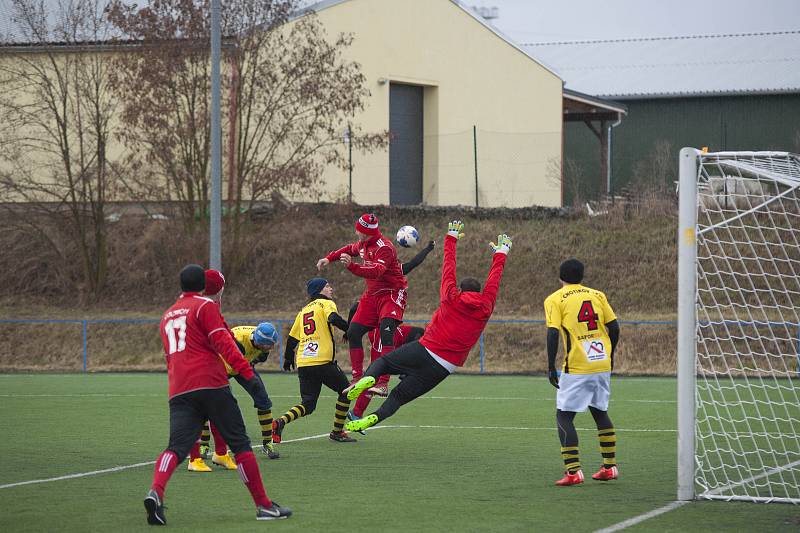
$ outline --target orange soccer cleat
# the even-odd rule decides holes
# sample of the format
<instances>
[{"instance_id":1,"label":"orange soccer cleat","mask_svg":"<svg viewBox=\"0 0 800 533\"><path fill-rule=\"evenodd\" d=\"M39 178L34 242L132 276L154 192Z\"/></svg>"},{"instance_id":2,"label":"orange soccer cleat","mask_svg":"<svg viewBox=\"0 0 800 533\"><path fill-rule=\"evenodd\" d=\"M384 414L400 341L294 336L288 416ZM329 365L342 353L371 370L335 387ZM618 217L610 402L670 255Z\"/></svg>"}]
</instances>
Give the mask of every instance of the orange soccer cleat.
<instances>
[{"instance_id":1,"label":"orange soccer cleat","mask_svg":"<svg viewBox=\"0 0 800 533\"><path fill-rule=\"evenodd\" d=\"M569 486L576 485L580 484L584 482L584 475L582 470L578 470L574 473L565 472L564 477L554 483L558 486Z\"/></svg>"},{"instance_id":2,"label":"orange soccer cleat","mask_svg":"<svg viewBox=\"0 0 800 533\"><path fill-rule=\"evenodd\" d=\"M618 478L618 469L616 465L609 468L601 467L599 471L592 475L592 479L606 481L616 479Z\"/></svg>"},{"instance_id":3,"label":"orange soccer cleat","mask_svg":"<svg viewBox=\"0 0 800 533\"><path fill-rule=\"evenodd\" d=\"M276 444L281 443L281 436L284 425L280 419L275 419L272 423L272 432L273 430L272 442Z\"/></svg>"}]
</instances>

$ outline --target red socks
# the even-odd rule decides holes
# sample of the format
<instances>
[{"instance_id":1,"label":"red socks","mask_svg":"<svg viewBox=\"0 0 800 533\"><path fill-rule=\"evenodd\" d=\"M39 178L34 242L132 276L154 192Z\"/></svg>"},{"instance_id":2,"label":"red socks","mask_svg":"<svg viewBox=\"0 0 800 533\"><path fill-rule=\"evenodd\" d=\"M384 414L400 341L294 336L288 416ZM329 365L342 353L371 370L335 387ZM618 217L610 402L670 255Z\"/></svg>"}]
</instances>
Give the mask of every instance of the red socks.
<instances>
[{"instance_id":1,"label":"red socks","mask_svg":"<svg viewBox=\"0 0 800 533\"><path fill-rule=\"evenodd\" d=\"M236 454L237 469L242 480L250 492L255 504L264 507L269 507L273 504L266 495L255 456L252 451ZM163 500L166 486L178 463L176 454L166 449L158 458L155 465L152 487Z\"/></svg>"},{"instance_id":2,"label":"red socks","mask_svg":"<svg viewBox=\"0 0 800 533\"><path fill-rule=\"evenodd\" d=\"M166 450L157 458L155 466L152 487L158 494L163 501L165 488L171 476L178 464L177 456L173 451Z\"/></svg>"},{"instance_id":3,"label":"red socks","mask_svg":"<svg viewBox=\"0 0 800 533\"><path fill-rule=\"evenodd\" d=\"M364 354L363 348L350 348L350 359L352 371L352 376L354 382L361 378L363 374Z\"/></svg>"},{"instance_id":4,"label":"red socks","mask_svg":"<svg viewBox=\"0 0 800 533\"><path fill-rule=\"evenodd\" d=\"M382 346L381 350L380 351L380 357L382 357L387 354L395 350L395 348L392 344L392 346Z\"/></svg>"},{"instance_id":5,"label":"red socks","mask_svg":"<svg viewBox=\"0 0 800 533\"><path fill-rule=\"evenodd\" d=\"M364 412L368 406L371 400L371 394L365 393L359 396L354 405L353 410L354 414L359 417L363 417Z\"/></svg>"},{"instance_id":6,"label":"red socks","mask_svg":"<svg viewBox=\"0 0 800 533\"><path fill-rule=\"evenodd\" d=\"M251 450L243 453L236 454L235 459L237 463L237 469L242 480L250 492L254 501L257 506L270 507L272 504L271 500L266 496L256 458Z\"/></svg>"},{"instance_id":7,"label":"red socks","mask_svg":"<svg viewBox=\"0 0 800 533\"><path fill-rule=\"evenodd\" d=\"M357 417L363 417L366 410L372 398L372 393L364 393L359 396L354 405L353 412ZM388 385L391 377L390 375L381 375L376 382L376 386Z\"/></svg>"},{"instance_id":8,"label":"red socks","mask_svg":"<svg viewBox=\"0 0 800 533\"><path fill-rule=\"evenodd\" d=\"M226 455L228 452L228 448L226 443L222 436L218 431L214 424L210 424L210 430L214 438L214 442L215 454L220 455Z\"/></svg>"},{"instance_id":9,"label":"red socks","mask_svg":"<svg viewBox=\"0 0 800 533\"><path fill-rule=\"evenodd\" d=\"M197 440L190 450L189 455L189 459L190 461L194 461L195 459L200 458L200 451L199 453L200 445L200 440Z\"/></svg>"}]
</instances>

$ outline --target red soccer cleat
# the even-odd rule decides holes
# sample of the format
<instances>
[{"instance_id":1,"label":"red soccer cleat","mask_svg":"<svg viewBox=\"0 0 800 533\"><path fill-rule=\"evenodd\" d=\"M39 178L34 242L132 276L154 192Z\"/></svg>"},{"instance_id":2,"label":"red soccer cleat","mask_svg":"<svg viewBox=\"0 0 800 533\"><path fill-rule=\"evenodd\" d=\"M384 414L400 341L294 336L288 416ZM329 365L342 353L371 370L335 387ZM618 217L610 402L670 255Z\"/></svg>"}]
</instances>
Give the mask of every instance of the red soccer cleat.
<instances>
[{"instance_id":1,"label":"red soccer cleat","mask_svg":"<svg viewBox=\"0 0 800 533\"><path fill-rule=\"evenodd\" d=\"M564 477L554 483L558 486L567 486L576 485L580 484L584 482L584 475L581 469L573 473L565 472Z\"/></svg>"},{"instance_id":2,"label":"red soccer cleat","mask_svg":"<svg viewBox=\"0 0 800 533\"><path fill-rule=\"evenodd\" d=\"M278 420L273 420L272 425L272 429L273 433L272 438L272 442L276 444L281 442L281 434L283 427L282 423L280 425Z\"/></svg>"},{"instance_id":3,"label":"red soccer cleat","mask_svg":"<svg viewBox=\"0 0 800 533\"><path fill-rule=\"evenodd\" d=\"M592 479L606 481L616 479L618 479L618 469L616 465L609 468L601 467L599 471L592 475Z\"/></svg>"}]
</instances>

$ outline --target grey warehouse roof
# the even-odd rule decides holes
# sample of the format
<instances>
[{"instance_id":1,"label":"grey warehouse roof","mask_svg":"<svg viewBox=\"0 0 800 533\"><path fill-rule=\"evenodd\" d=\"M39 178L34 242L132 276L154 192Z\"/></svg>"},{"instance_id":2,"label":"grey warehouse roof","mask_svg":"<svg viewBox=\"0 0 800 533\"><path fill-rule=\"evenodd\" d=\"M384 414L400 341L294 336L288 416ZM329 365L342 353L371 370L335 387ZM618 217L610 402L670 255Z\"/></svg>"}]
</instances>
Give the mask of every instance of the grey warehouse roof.
<instances>
[{"instance_id":1,"label":"grey warehouse roof","mask_svg":"<svg viewBox=\"0 0 800 533\"><path fill-rule=\"evenodd\" d=\"M567 88L584 93L621 100L648 97L708 96L715 95L800 93L800 30L792 31L739 34L560 42L523 43L521 47L556 71L565 82Z\"/></svg>"}]
</instances>

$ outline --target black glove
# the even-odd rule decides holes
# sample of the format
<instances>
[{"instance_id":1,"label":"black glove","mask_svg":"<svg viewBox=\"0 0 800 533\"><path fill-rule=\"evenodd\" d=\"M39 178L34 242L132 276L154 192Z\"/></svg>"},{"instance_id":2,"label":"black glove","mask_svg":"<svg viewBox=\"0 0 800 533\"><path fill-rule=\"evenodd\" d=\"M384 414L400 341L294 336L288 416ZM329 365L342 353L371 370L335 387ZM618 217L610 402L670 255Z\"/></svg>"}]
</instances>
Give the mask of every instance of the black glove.
<instances>
[{"instance_id":1,"label":"black glove","mask_svg":"<svg viewBox=\"0 0 800 533\"><path fill-rule=\"evenodd\" d=\"M435 241L431 239L427 245L427 249L430 251L432 251L433 250L435 246Z\"/></svg>"},{"instance_id":2,"label":"black glove","mask_svg":"<svg viewBox=\"0 0 800 533\"><path fill-rule=\"evenodd\" d=\"M265 362L268 358L269 354L268 350L267 352L263 352L258 356L252 359L251 362L251 366L255 366L257 364Z\"/></svg>"},{"instance_id":3,"label":"black glove","mask_svg":"<svg viewBox=\"0 0 800 533\"><path fill-rule=\"evenodd\" d=\"M290 371L294 369L295 367L295 361L294 356L290 356L292 357L285 357L284 359L283 366L283 370L286 371Z\"/></svg>"},{"instance_id":4,"label":"black glove","mask_svg":"<svg viewBox=\"0 0 800 533\"><path fill-rule=\"evenodd\" d=\"M548 373L548 377L550 384L554 386L557 389L559 389L559 380L558 371L554 369L550 369Z\"/></svg>"}]
</instances>

